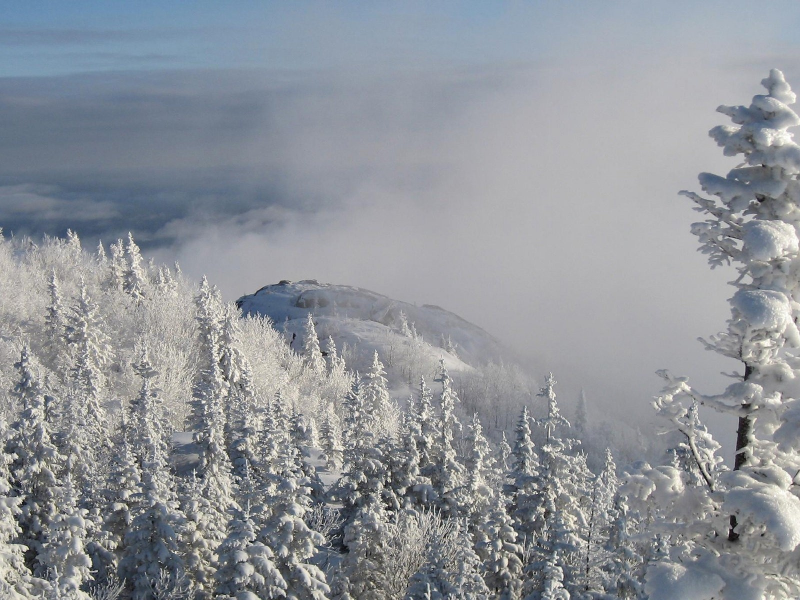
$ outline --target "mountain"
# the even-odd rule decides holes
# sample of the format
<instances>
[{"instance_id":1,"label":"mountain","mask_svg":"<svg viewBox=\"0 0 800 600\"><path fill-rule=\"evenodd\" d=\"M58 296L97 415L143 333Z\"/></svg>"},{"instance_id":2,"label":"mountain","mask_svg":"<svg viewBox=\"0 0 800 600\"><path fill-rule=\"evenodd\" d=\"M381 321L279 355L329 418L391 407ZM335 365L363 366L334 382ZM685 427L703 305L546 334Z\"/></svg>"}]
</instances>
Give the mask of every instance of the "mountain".
<instances>
[{"instance_id":1,"label":"mountain","mask_svg":"<svg viewBox=\"0 0 800 600\"><path fill-rule=\"evenodd\" d=\"M442 358L450 371L464 371L507 358L507 352L499 342L484 330L449 311L434 305L417 305L392 299L383 295L357 287L319 283L315 280L285 281L263 287L253 294L241 297L237 302L244 316L257 315L270 317L279 331L283 331L294 348L299 351L302 343L303 329L308 313L312 313L322 348L326 348L325 340L331 336L339 350L344 354L350 368L363 370L372 360L373 353L377 350L383 362L409 379L417 371L426 374Z\"/></svg>"}]
</instances>

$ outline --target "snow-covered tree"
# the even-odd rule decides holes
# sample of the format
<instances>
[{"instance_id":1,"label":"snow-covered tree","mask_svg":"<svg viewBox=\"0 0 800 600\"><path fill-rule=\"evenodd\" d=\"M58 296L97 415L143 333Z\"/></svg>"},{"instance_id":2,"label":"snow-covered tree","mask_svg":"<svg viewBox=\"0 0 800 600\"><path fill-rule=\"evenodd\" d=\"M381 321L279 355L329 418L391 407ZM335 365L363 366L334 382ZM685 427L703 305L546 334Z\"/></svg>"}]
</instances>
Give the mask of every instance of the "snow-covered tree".
<instances>
[{"instance_id":1,"label":"snow-covered tree","mask_svg":"<svg viewBox=\"0 0 800 600\"><path fill-rule=\"evenodd\" d=\"M125 256L126 262L125 269L123 273L123 280L122 289L127 293L135 300L140 301L146 294L146 289L148 284L145 270L142 265L143 259L139 248L135 242L131 233L129 231L125 245Z\"/></svg>"},{"instance_id":2,"label":"snow-covered tree","mask_svg":"<svg viewBox=\"0 0 800 600\"><path fill-rule=\"evenodd\" d=\"M303 334L303 340L302 355L306 365L312 372L319 375L325 373L326 369L325 360L321 352L319 340L313 320L313 313L308 312Z\"/></svg>"},{"instance_id":3,"label":"snow-covered tree","mask_svg":"<svg viewBox=\"0 0 800 600\"><path fill-rule=\"evenodd\" d=\"M454 516L458 510L458 497L461 492L460 488L465 484L465 474L463 465L457 461L457 454L455 442L461 435L462 427L455 413L455 407L458 399L443 360L440 360L439 375L437 379L442 385L442 390L439 396L439 425L437 429L438 437L435 442L432 454L434 458L429 474L433 488L439 497L440 507L445 516Z\"/></svg>"},{"instance_id":4,"label":"snow-covered tree","mask_svg":"<svg viewBox=\"0 0 800 600\"><path fill-rule=\"evenodd\" d=\"M496 495L482 522L477 525L475 548L483 563L484 576L488 587L500 600L518 600L522 587L522 562L523 548L519 543L513 520L508 513L506 498L502 495Z\"/></svg>"},{"instance_id":5,"label":"snow-covered tree","mask_svg":"<svg viewBox=\"0 0 800 600\"><path fill-rule=\"evenodd\" d=\"M45 318L45 340L43 345L48 363L52 370L61 377L65 376L69 368L69 355L65 337L67 330L68 322L67 313L61 291L61 287L54 268L50 274L48 283L49 301Z\"/></svg>"},{"instance_id":6,"label":"snow-covered tree","mask_svg":"<svg viewBox=\"0 0 800 600\"><path fill-rule=\"evenodd\" d=\"M48 536L38 560L41 564L44 572L50 572L54 578L53 585L57 588L59 596L73 600L90 600L90 596L81 587L93 579L90 569L92 562L86 549L87 531L86 510L78 508L78 497L71 479L68 474L59 494L59 511L49 529Z\"/></svg>"},{"instance_id":7,"label":"snow-covered tree","mask_svg":"<svg viewBox=\"0 0 800 600\"><path fill-rule=\"evenodd\" d=\"M219 547L219 557L215 574L216 584L216 598L220 600L246 600L256 598L286 598L287 584L274 562L274 555L268 546L257 541L256 525L248 509L242 511L234 509L228 529L228 535Z\"/></svg>"},{"instance_id":8,"label":"snow-covered tree","mask_svg":"<svg viewBox=\"0 0 800 600\"><path fill-rule=\"evenodd\" d=\"M324 572L313 562L318 546L324 543L324 537L308 527L304 519L311 503L309 487L305 486L303 481L289 472L285 472L280 475L280 479L275 492L269 503L271 513L260 533L260 538L273 552L275 565L286 584L286 597L301 600L324 600L330 591Z\"/></svg>"},{"instance_id":9,"label":"snow-covered tree","mask_svg":"<svg viewBox=\"0 0 800 600\"><path fill-rule=\"evenodd\" d=\"M17 382L12 391L12 396L22 408L21 416L12 426L13 432L7 446L7 453L14 458L11 467L13 485L22 502L19 520L22 531L21 540L28 548L26 563L29 568L36 566L36 559L42 552L51 526L57 515L60 489L60 476L63 466L63 459L52 440L52 432L45 416L46 399L29 352L24 347L15 366L19 374Z\"/></svg>"},{"instance_id":10,"label":"snow-covered tree","mask_svg":"<svg viewBox=\"0 0 800 600\"><path fill-rule=\"evenodd\" d=\"M371 415L376 427L375 432L378 437L384 437L393 436L396 432L397 420L396 409L389 393L385 370L377 351L375 351L372 364L362 378L361 391L366 411Z\"/></svg>"},{"instance_id":11,"label":"snow-covered tree","mask_svg":"<svg viewBox=\"0 0 800 600\"><path fill-rule=\"evenodd\" d=\"M509 476L510 481L504 490L510 499L510 509L523 542L533 539L535 531L534 519L538 505L537 497L538 486L538 459L531 435L531 419L528 412L527 406L524 406L515 430L516 439L512 453L513 462Z\"/></svg>"},{"instance_id":12,"label":"snow-covered tree","mask_svg":"<svg viewBox=\"0 0 800 600\"><path fill-rule=\"evenodd\" d=\"M676 422L692 401L738 417L734 471L721 474L715 486L707 453L698 448L694 460L707 484L706 499L686 514L683 547L648 568L647 589L655 600L662 582L673 581L677 587L705 577L707 598L792 598L800 594L800 577L796 568L800 550L800 495L797 490L797 474L800 470L800 403L791 384L798 374L796 359L786 351L800 346L800 333L795 323L800 315L800 278L797 274L800 218L800 150L788 129L799 124L800 119L789 106L797 100L780 71L774 69L762 82L768 93L755 96L749 106L721 106L717 110L732 119L733 125L715 127L710 134L728 156L741 156L741 162L724 177L703 172L698 179L705 195L683 191L707 218L691 227L712 267L734 263L737 270L727 330L705 341L708 348L742 363L741 379L718 395L703 395L684 379L662 373L668 385L657 402L658 411ZM692 525L700 518L707 524L701 531ZM690 433L689 446L700 438ZM696 497L697 491L686 489L687 496Z\"/></svg>"},{"instance_id":13,"label":"snow-covered tree","mask_svg":"<svg viewBox=\"0 0 800 600\"><path fill-rule=\"evenodd\" d=\"M152 386L152 380L157 374L150 365L145 349L136 369L142 381L140 392L133 406L132 437L139 441L135 450L142 475L139 490L134 498L136 510L124 539L124 548L119 568L121 577L126 579L136 600L151 600L154 581L169 581L178 582L184 571L183 560L179 552L177 529L182 525L183 516L180 512L175 492L176 485L168 463L169 440L167 428L163 418L163 407L157 389Z\"/></svg>"},{"instance_id":14,"label":"snow-covered tree","mask_svg":"<svg viewBox=\"0 0 800 600\"><path fill-rule=\"evenodd\" d=\"M466 482L462 503L462 508L473 523L483 519L494 495L494 491L490 484L493 477L493 466L494 460L491 455L491 449L488 442L484 436L481 423L476 412L468 426L465 441L466 454L465 458Z\"/></svg>"},{"instance_id":15,"label":"snow-covered tree","mask_svg":"<svg viewBox=\"0 0 800 600\"><path fill-rule=\"evenodd\" d=\"M3 451L0 455L0 597L10 600L28 600L38 595L43 596L46 589L45 581L33 577L24 560L25 546L17 542L22 531L17 523L21 512L20 505L23 498L12 494L10 466L16 456ZM0 416L0 448L5 448L11 434L4 421Z\"/></svg>"},{"instance_id":16,"label":"snow-covered tree","mask_svg":"<svg viewBox=\"0 0 800 600\"><path fill-rule=\"evenodd\" d=\"M320 438L327 469L332 472L337 470L342 466L343 456L342 435L338 417L336 414L332 403L328 405L323 418L320 434Z\"/></svg>"},{"instance_id":17,"label":"snow-covered tree","mask_svg":"<svg viewBox=\"0 0 800 600\"><path fill-rule=\"evenodd\" d=\"M200 429L194 437L200 451L199 473L201 480L198 493L184 510L191 530L186 566L193 579L200 597L206 597L212 593L214 585L213 576L217 548L226 535L230 509L235 508L232 469L224 439L223 393L227 390L218 361L211 359L210 370L200 381L198 392L202 408Z\"/></svg>"}]
</instances>

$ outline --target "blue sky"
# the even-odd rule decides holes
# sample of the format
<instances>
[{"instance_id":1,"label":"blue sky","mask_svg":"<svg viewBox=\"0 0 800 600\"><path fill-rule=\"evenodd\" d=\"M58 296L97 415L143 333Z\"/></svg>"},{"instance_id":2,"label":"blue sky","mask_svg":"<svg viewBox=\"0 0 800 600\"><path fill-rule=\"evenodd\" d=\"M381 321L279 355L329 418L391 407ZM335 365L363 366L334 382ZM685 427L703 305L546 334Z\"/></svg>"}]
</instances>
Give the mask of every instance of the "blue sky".
<instances>
[{"instance_id":1,"label":"blue sky","mask_svg":"<svg viewBox=\"0 0 800 600\"><path fill-rule=\"evenodd\" d=\"M638 52L676 43L703 48L711 56L725 52L728 46L795 45L800 27L800 10L795 2L772 2L767 9L753 2L485 2L209 2L141 1L76 2L4 1L0 4L0 48L3 76L63 75L89 71L221 68L307 69L411 67L415 66L514 63L553 59L590 50L599 60L616 51Z\"/></svg>"},{"instance_id":2,"label":"blue sky","mask_svg":"<svg viewBox=\"0 0 800 600\"><path fill-rule=\"evenodd\" d=\"M711 393L727 384L716 373L737 368L711 356L694 339L719 331L727 319L730 271L710 272L688 228L696 215L677 191L695 188L700 170L724 174L732 165L707 137L708 129L725 121L714 110L720 104L748 103L771 67L783 68L790 83L800 89L800 3L719 1L449 2L55 2L0 1L0 226L16 235L62 235L71 227L91 246L132 232L148 252L167 262L178 259L193 278L206 273L230 300L282 279L314 279L363 287L404 300L441 305L485 328L530 357L536 373L554 370L568 398L581 389L609 405L646 407L661 383L652 373L662 367L690 377Z\"/></svg>"}]
</instances>

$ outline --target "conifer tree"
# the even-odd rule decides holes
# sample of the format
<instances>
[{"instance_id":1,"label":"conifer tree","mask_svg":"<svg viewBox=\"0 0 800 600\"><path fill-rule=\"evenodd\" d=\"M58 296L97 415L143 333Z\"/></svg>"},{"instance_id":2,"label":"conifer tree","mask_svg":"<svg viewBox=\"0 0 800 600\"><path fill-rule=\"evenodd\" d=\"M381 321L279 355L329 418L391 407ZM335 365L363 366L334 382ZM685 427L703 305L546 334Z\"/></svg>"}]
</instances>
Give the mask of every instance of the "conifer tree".
<instances>
[{"instance_id":1,"label":"conifer tree","mask_svg":"<svg viewBox=\"0 0 800 600\"><path fill-rule=\"evenodd\" d=\"M50 274L50 278L48 282L48 290L50 299L45 317L45 338L44 347L49 366L60 377L64 378L69 369L69 356L65 338L68 324L67 313L56 274L54 268Z\"/></svg>"},{"instance_id":2,"label":"conifer tree","mask_svg":"<svg viewBox=\"0 0 800 600\"><path fill-rule=\"evenodd\" d=\"M103 460L110 447L108 418L104 404L106 381L105 371L111 362L112 352L108 338L102 328L102 322L97 304L91 298L83 278L81 278L78 297L71 311L66 329L66 337L72 349L73 365L69 375L71 383L66 402L67 408L63 425L67 432L63 451L69 462L69 468L82 492L85 506L94 510L99 495L101 482L105 476L107 461Z\"/></svg>"},{"instance_id":3,"label":"conifer tree","mask_svg":"<svg viewBox=\"0 0 800 600\"><path fill-rule=\"evenodd\" d=\"M153 582L165 579L175 582L180 580L184 571L183 560L180 556L176 529L182 525L183 519L175 495L175 482L168 464L168 431L163 419L162 403L157 390L152 385L152 380L157 374L150 365L145 347L141 361L136 366L136 372L142 380L141 389L133 407L134 411L132 422L133 438L139 440L136 450L137 462L141 470L141 484L135 497L136 509L129 529L125 535L124 546L119 568L121 577L126 579L135 600L150 600Z\"/></svg>"},{"instance_id":4,"label":"conifer tree","mask_svg":"<svg viewBox=\"0 0 800 600\"><path fill-rule=\"evenodd\" d=\"M38 559L44 571L52 573L55 579L53 583L61 596L76 600L90 600L90 596L82 589L83 585L93 579L90 569L92 562L86 550L87 531L86 510L79 508L76 490L68 473L59 495L59 512L50 526L48 535Z\"/></svg>"},{"instance_id":5,"label":"conifer tree","mask_svg":"<svg viewBox=\"0 0 800 600\"><path fill-rule=\"evenodd\" d=\"M274 555L268 546L257 541L256 525L249 511L233 509L227 536L220 546L219 551L218 567L215 573L216 587L216 598L220 600L239 600L251 598L284 598L287 592L287 584L274 562Z\"/></svg>"},{"instance_id":6,"label":"conifer tree","mask_svg":"<svg viewBox=\"0 0 800 600\"><path fill-rule=\"evenodd\" d=\"M318 375L324 374L326 370L325 360L321 351L319 341L313 320L313 314L309 312L305 323L302 353L303 358L306 365L312 372Z\"/></svg>"},{"instance_id":7,"label":"conifer tree","mask_svg":"<svg viewBox=\"0 0 800 600\"><path fill-rule=\"evenodd\" d=\"M312 562L317 552L317 547L325 542L323 536L309 528L304 521L304 517L311 503L309 494L310 488L290 472L283 472L274 495L270 500L270 514L261 533L261 539L273 551L275 564L286 583L286 597L301 600L324 600L330 591L324 572Z\"/></svg>"},{"instance_id":8,"label":"conifer tree","mask_svg":"<svg viewBox=\"0 0 800 600\"><path fill-rule=\"evenodd\" d=\"M387 556L389 552L390 529L386 510L375 495L368 497L360 507L355 517L345 528L343 541L348 550L342 561L338 584L340 588L338 597L355 599L366 598L384 598L386 591L386 569L390 567L387 563Z\"/></svg>"},{"instance_id":9,"label":"conifer tree","mask_svg":"<svg viewBox=\"0 0 800 600\"><path fill-rule=\"evenodd\" d=\"M119 239L110 245L109 274L109 285L112 290L122 291L125 283L126 262L125 257L123 240Z\"/></svg>"},{"instance_id":10,"label":"conifer tree","mask_svg":"<svg viewBox=\"0 0 800 600\"><path fill-rule=\"evenodd\" d=\"M123 276L122 289L131 296L134 300L139 301L146 295L147 277L144 269L142 265L142 256L139 248L134 241L132 234L129 231L125 246L125 254L126 264Z\"/></svg>"},{"instance_id":11,"label":"conifer tree","mask_svg":"<svg viewBox=\"0 0 800 600\"><path fill-rule=\"evenodd\" d=\"M432 485L439 498L440 507L444 516L456 516L458 509L458 497L465 482L464 466L456 460L457 454L454 441L461 435L461 425L455 414L455 406L458 399L443 360L440 360L440 374L437 380L442 384L442 390L439 396L439 404L440 412L439 417L438 438L435 442L434 453L435 461L430 471L430 476Z\"/></svg>"},{"instance_id":12,"label":"conifer tree","mask_svg":"<svg viewBox=\"0 0 800 600\"><path fill-rule=\"evenodd\" d=\"M413 413L417 435L416 445L420 456L420 469L422 473L429 475L434 465L434 449L439 433L438 429L439 425L436 419L432 403L432 391L427 387L424 377L420 377L419 386Z\"/></svg>"},{"instance_id":13,"label":"conifer tree","mask_svg":"<svg viewBox=\"0 0 800 600\"><path fill-rule=\"evenodd\" d=\"M516 438L514 448L512 452L513 460L512 469L509 475L511 482L504 488L511 500L510 508L523 541L528 541L533 539L536 529L534 521L538 503L536 496L538 489L538 458L531 437L530 419L526 405L524 406L516 428Z\"/></svg>"},{"instance_id":14,"label":"conifer tree","mask_svg":"<svg viewBox=\"0 0 800 600\"><path fill-rule=\"evenodd\" d=\"M533 533L537 536L536 551L540 556L539 563L558 552L557 567L563 570L563 581L568 589L575 591L585 587L584 570L580 562L581 550L585 545L586 511L585 499L590 497L590 483L591 475L586 464L585 455L573 453L572 439L562 437L561 430L569 427L569 423L561 416L556 397L555 388L556 380L549 373L539 395L547 399L549 412L538 423L544 431L545 442L540 451L540 472L537 478L534 499L535 508L532 518Z\"/></svg>"},{"instance_id":15,"label":"conifer tree","mask_svg":"<svg viewBox=\"0 0 800 600\"><path fill-rule=\"evenodd\" d=\"M18 362L14 365L20 375L11 394L23 409L20 417L12 426L13 432L7 448L8 454L15 457L11 467L14 487L22 501L19 520L22 531L21 540L28 548L26 555L26 565L40 574L36 560L43 550L51 526L58 513L58 505L60 482L59 477L63 467L63 460L51 438L51 431L45 417L45 397L27 348L23 348Z\"/></svg>"},{"instance_id":16,"label":"conifer tree","mask_svg":"<svg viewBox=\"0 0 800 600\"><path fill-rule=\"evenodd\" d=\"M387 476L383 453L374 433L374 419L362 396L360 379L357 374L350 391L345 399L345 429L346 433L343 470L341 479L337 484L336 497L343 502L348 517L353 517L356 508L383 496Z\"/></svg>"},{"instance_id":17,"label":"conifer tree","mask_svg":"<svg viewBox=\"0 0 800 600\"><path fill-rule=\"evenodd\" d=\"M137 504L135 498L141 484L141 470L136 458L126 427L126 420L116 438L111 456L110 475L105 492L106 504L101 543L106 550L120 554L124 546L124 537L131 524L133 516L137 510Z\"/></svg>"},{"instance_id":18,"label":"conifer tree","mask_svg":"<svg viewBox=\"0 0 800 600\"><path fill-rule=\"evenodd\" d=\"M46 588L44 581L33 577L24 560L26 547L18 542L22 532L18 522L21 512L20 505L24 497L12 495L10 466L14 460L15 456L4 451L0 455L0 597L10 600L28 600L38 596L43 596ZM7 428L5 421L0 416L0 448L5 448L12 434Z\"/></svg>"},{"instance_id":19,"label":"conifer tree","mask_svg":"<svg viewBox=\"0 0 800 600\"><path fill-rule=\"evenodd\" d=\"M504 496L498 494L493 500L485 519L477 525L475 548L483 563L484 576L489 590L500 600L518 600L522 586L522 562L523 548L517 541L518 536L513 521L507 510L507 502Z\"/></svg>"},{"instance_id":20,"label":"conifer tree","mask_svg":"<svg viewBox=\"0 0 800 600\"><path fill-rule=\"evenodd\" d=\"M393 402L389 393L385 370L377 352L375 351L372 364L362 379L361 390L365 409L370 416L375 425L374 433L379 437L389 437L395 434L394 419L395 419Z\"/></svg>"},{"instance_id":21,"label":"conifer tree","mask_svg":"<svg viewBox=\"0 0 800 600\"><path fill-rule=\"evenodd\" d=\"M207 597L212 593L214 585L213 576L217 548L226 535L230 509L236 508L233 493L232 468L225 445L224 432L223 394L226 388L218 361L211 359L210 371L201 381L201 387L198 391L203 409L199 430L194 437L200 450L200 473L201 479L200 492L186 513L192 528L191 547L187 555L186 566L195 583L199 597Z\"/></svg>"},{"instance_id":22,"label":"conifer tree","mask_svg":"<svg viewBox=\"0 0 800 600\"><path fill-rule=\"evenodd\" d=\"M320 433L322 448L327 469L332 472L337 470L342 466L343 456L342 436L338 418L334 411L333 404L329 403L326 409Z\"/></svg>"},{"instance_id":23,"label":"conifer tree","mask_svg":"<svg viewBox=\"0 0 800 600\"><path fill-rule=\"evenodd\" d=\"M686 489L686 498L695 502L681 531L687 538L679 550L648 566L648 590L665 577L680 583L704 576L714 583L707 592L721 599L748 597L793 598L800 595L800 577L796 568L800 547L800 502L795 491L800 463L799 401L790 382L797 377L796 359L786 351L800 346L800 334L796 324L800 313L798 277L794 268L800 247L797 232L800 221L800 150L788 129L800 124L800 119L790 107L797 99L780 71L773 69L762 82L767 94L756 95L749 106L721 106L717 110L732 119L733 125L714 127L709 133L727 156L741 156L741 162L724 177L703 172L698 179L704 195L682 191L707 218L691 227L712 267L733 263L737 269L727 330L705 341L708 348L742 363L741 379L718 395L703 395L683 379L661 372L667 386L656 404L659 412L675 422L692 400L738 418L734 471L722 474L716 491L708 484L706 497L697 502L697 489ZM696 531L692 524L700 519L710 524L705 532ZM698 451L696 463L702 472L703 455Z\"/></svg>"},{"instance_id":24,"label":"conifer tree","mask_svg":"<svg viewBox=\"0 0 800 600\"><path fill-rule=\"evenodd\" d=\"M490 482L493 477L493 460L489 443L483 435L481 423L478 414L474 412L472 421L467 427L467 433L465 437L466 454L465 459L466 483L462 505L465 512L473 524L483 519L494 495L494 490L490 487Z\"/></svg>"}]
</instances>

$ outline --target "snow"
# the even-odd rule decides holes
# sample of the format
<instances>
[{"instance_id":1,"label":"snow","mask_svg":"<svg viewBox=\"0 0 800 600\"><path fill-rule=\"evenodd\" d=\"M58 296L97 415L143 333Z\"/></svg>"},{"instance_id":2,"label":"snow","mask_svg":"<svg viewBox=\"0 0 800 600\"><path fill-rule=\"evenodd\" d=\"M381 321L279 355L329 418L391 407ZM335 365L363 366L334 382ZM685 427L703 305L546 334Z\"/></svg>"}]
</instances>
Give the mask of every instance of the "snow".
<instances>
[{"instance_id":1,"label":"snow","mask_svg":"<svg viewBox=\"0 0 800 600\"><path fill-rule=\"evenodd\" d=\"M292 344L299 352L304 334L302 326L310 311L313 315L318 337L323 342L330 334L340 352L345 344L354 352L354 360L348 360L348 368L365 370L372 361L374 351L378 350L382 361L387 362L393 353L411 352L416 341L401 332L401 311L421 337L421 342L413 350L420 352L423 358L437 364L440 357L444 358L447 369L451 371L464 371L491 361L498 362L508 358L506 350L487 332L452 313L434 305L420 306L392 299L368 290L344 285L321 284L313 279L296 282L283 281L278 284L265 286L253 294L242 297L236 302L245 316L254 315L269 316L279 331L286 331L289 340L296 332L297 340ZM449 337L455 346L455 352L449 352L441 346L442 336Z\"/></svg>"},{"instance_id":2,"label":"snow","mask_svg":"<svg viewBox=\"0 0 800 600\"><path fill-rule=\"evenodd\" d=\"M765 529L775 540L781 550L788 552L793 551L800 543L800 500L790 492L775 485L763 484L751 479L748 486L737 487L728 491L723 508L726 513L735 514L743 527L750 526Z\"/></svg>"},{"instance_id":3,"label":"snow","mask_svg":"<svg viewBox=\"0 0 800 600\"><path fill-rule=\"evenodd\" d=\"M662 562L648 567L646 578L645 591L650 600L712 600L719 597L719 593L725 586L725 581L718 575L692 565L684 566L679 564Z\"/></svg>"},{"instance_id":4,"label":"snow","mask_svg":"<svg viewBox=\"0 0 800 600\"><path fill-rule=\"evenodd\" d=\"M794 227L788 223L781 221L753 220L743 225L743 239L744 249L753 260L766 261L798 253L798 238Z\"/></svg>"},{"instance_id":5,"label":"snow","mask_svg":"<svg viewBox=\"0 0 800 600\"><path fill-rule=\"evenodd\" d=\"M738 312L740 317L747 322L752 329L762 329L771 330L786 334L793 334L794 338L798 336L797 329L793 322L791 304L786 295L781 292L769 290L738 290L730 300L731 304Z\"/></svg>"}]
</instances>

